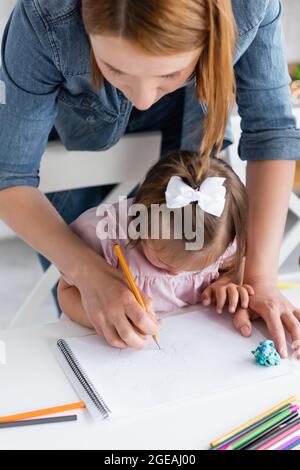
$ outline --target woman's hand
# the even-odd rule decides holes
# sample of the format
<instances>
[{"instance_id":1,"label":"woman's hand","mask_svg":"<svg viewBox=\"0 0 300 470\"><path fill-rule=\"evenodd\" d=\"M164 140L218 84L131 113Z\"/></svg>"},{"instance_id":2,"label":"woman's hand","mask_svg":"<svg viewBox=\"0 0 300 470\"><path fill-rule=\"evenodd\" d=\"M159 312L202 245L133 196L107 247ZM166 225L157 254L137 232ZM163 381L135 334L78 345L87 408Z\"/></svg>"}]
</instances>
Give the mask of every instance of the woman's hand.
<instances>
[{"instance_id":1,"label":"woman's hand","mask_svg":"<svg viewBox=\"0 0 300 470\"><path fill-rule=\"evenodd\" d=\"M119 271L111 266L102 258L97 254L90 258L86 264L82 267L80 274L76 280L76 285L80 292L83 308L89 320L98 334L103 335L108 343L112 346L119 348L123 348L130 347L138 349L144 348L147 343L147 335L153 335L157 334L159 323L153 310L150 299L141 293L146 306L146 313L139 304L127 284L123 274Z\"/></svg>"},{"instance_id":2,"label":"woman's hand","mask_svg":"<svg viewBox=\"0 0 300 470\"><path fill-rule=\"evenodd\" d=\"M218 313L221 314L223 309L226 304L228 305L228 309L230 313L235 313L238 306L239 305L244 308L248 308L249 302L249 297L254 294L253 287L247 284L240 285L230 282L225 282L221 279L213 283L204 290L201 294L200 301L206 306L210 305L215 302L216 308Z\"/></svg>"},{"instance_id":3,"label":"woman's hand","mask_svg":"<svg viewBox=\"0 0 300 470\"><path fill-rule=\"evenodd\" d=\"M296 308L277 288L273 283L266 280L257 281L252 283L255 293L249 299L249 309L239 308L234 317L234 327L244 336L250 336L252 329L251 320L261 317L266 323L271 336L275 343L276 347L282 358L287 358L287 346L285 334L285 328L290 335L293 342L298 341L298 346L295 352L298 359L300 359L300 309Z\"/></svg>"}]
</instances>

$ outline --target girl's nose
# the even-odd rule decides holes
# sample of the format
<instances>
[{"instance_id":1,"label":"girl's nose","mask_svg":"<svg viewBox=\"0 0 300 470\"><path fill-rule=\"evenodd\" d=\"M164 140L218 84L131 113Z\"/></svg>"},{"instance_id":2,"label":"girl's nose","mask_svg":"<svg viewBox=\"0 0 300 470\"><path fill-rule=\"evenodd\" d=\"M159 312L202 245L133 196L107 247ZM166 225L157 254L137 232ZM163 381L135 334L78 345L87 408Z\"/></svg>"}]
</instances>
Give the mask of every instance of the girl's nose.
<instances>
[{"instance_id":1,"label":"girl's nose","mask_svg":"<svg viewBox=\"0 0 300 470\"><path fill-rule=\"evenodd\" d=\"M142 87L142 88L134 90L132 98L133 105L139 110L144 111L150 108L157 100L157 91L155 88L151 89L150 87Z\"/></svg>"}]
</instances>

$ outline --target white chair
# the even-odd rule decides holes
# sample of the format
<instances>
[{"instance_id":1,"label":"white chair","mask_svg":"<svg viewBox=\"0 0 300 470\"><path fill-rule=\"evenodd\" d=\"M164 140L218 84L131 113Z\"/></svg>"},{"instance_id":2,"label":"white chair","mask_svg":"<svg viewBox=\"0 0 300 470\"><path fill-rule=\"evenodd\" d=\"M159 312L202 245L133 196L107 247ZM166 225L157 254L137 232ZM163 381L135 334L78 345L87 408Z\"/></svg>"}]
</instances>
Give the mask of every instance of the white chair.
<instances>
[{"instance_id":1,"label":"white chair","mask_svg":"<svg viewBox=\"0 0 300 470\"><path fill-rule=\"evenodd\" d=\"M127 195L138 184L142 181L148 169L159 159L161 143L161 133L147 133L145 134L136 134L122 137L116 145L108 150L100 152L92 151L67 151L60 142L49 142L41 164L39 189L45 193L49 192L111 184L117 184L116 188L111 191L105 199L106 204L117 202L119 196ZM7 328L13 328L30 324L38 319L40 307L45 299L60 277L58 269L52 264L44 273L41 278L9 324Z\"/></svg>"},{"instance_id":2,"label":"white chair","mask_svg":"<svg viewBox=\"0 0 300 470\"><path fill-rule=\"evenodd\" d=\"M289 204L289 209L297 218L297 220L289 230L285 233L281 247L279 262L280 267L297 246L300 241L300 199L296 193L292 192ZM241 179L241 181L245 183L246 177L246 162L241 160L238 155L238 145L241 133L240 124L240 117L235 114L231 118L231 128L234 138L234 143L226 149L225 156L226 161L228 162ZM297 124L300 128L300 108L295 108L294 113L297 119Z\"/></svg>"}]
</instances>

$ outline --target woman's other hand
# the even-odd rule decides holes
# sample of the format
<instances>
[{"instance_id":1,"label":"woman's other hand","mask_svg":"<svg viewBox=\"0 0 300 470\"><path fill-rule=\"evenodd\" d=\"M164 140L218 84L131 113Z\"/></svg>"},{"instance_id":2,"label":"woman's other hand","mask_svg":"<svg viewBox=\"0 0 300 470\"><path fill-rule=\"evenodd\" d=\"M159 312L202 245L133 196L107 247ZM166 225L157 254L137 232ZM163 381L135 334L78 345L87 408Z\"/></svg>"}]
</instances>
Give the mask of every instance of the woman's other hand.
<instances>
[{"instance_id":1,"label":"woman's other hand","mask_svg":"<svg viewBox=\"0 0 300 470\"><path fill-rule=\"evenodd\" d=\"M251 320L261 317L265 321L271 336L275 343L276 347L282 358L287 358L287 344L285 330L289 333L293 343L298 345L295 349L296 358L300 359L300 309L295 307L277 288L275 284L266 280L252 283L255 293L249 297L249 309L238 308L234 318L234 327L244 336L250 336L252 331Z\"/></svg>"}]
</instances>

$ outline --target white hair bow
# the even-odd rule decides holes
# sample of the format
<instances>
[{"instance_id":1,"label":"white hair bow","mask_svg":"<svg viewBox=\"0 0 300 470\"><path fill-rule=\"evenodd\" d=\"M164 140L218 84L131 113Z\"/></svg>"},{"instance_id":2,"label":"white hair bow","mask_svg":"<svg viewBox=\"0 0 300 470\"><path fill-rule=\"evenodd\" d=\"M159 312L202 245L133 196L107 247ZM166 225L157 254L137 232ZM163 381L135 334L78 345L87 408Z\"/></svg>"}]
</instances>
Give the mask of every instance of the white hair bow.
<instances>
[{"instance_id":1,"label":"white hair bow","mask_svg":"<svg viewBox=\"0 0 300 470\"><path fill-rule=\"evenodd\" d=\"M202 210L215 216L220 217L224 209L225 203L226 188L222 185L226 178L218 177L209 177L204 180L198 189L194 189L183 181L181 177L177 176L172 176L169 181L165 193L167 208L178 208L187 206L191 202L197 201L199 206Z\"/></svg>"}]
</instances>

